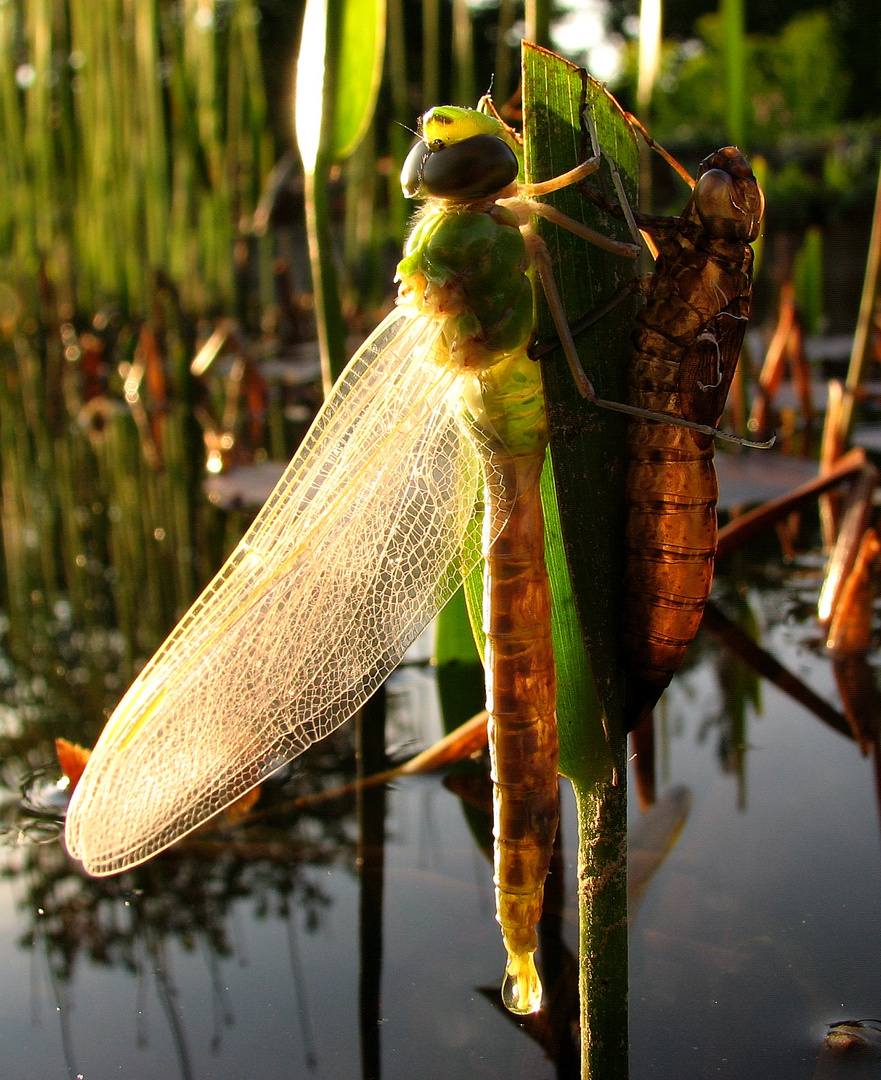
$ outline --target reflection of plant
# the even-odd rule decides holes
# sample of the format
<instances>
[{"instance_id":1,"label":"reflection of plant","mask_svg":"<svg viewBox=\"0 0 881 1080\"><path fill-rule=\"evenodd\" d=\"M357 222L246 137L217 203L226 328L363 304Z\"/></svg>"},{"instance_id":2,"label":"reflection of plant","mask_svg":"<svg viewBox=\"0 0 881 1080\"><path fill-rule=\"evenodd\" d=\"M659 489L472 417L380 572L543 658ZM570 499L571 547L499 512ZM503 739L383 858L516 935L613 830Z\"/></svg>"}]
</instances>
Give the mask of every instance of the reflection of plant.
<instances>
[{"instance_id":1,"label":"reflection of plant","mask_svg":"<svg viewBox=\"0 0 881 1080\"><path fill-rule=\"evenodd\" d=\"M10 337L0 334L0 457L3 481L0 520L5 646L22 668L23 688L7 687L0 669L0 693L22 718L25 703L7 698L24 692L30 714L50 712L67 715L67 725L42 735L62 735L92 744L109 709L219 564L248 521L239 512L223 513L201 496L204 450L201 422L207 428L222 414L224 436L242 461L246 444L256 457L265 428L273 426L272 446L280 457L290 452L301 432L302 420L288 425L283 411L293 398L302 403L302 390L274 394L273 425L266 425L265 409L249 406L250 429L243 432L234 376L225 379L222 359L208 377L196 379L188 368L195 349L194 331L171 286L158 278L152 296L152 320L138 323L102 311L87 330L61 318L62 302L47 281L36 318L22 316ZM279 339L269 333L263 341L275 348Z\"/></svg>"},{"instance_id":2,"label":"reflection of plant","mask_svg":"<svg viewBox=\"0 0 881 1080\"><path fill-rule=\"evenodd\" d=\"M341 814L338 802L328 802L314 812L280 819L281 824L240 826L230 835L217 828L200 831L159 857L130 872L104 879L89 878L68 858L60 842L9 849L0 874L16 880L23 911L30 913L32 924L19 943L27 949L41 943L54 979L69 981L81 956L98 965L139 971L143 957L158 954L173 940L187 952L201 946L220 958L234 952L228 921L234 905L247 897L257 917L286 919L297 911L309 933L317 931L332 900L322 883L329 865L355 870L355 836L351 816ZM348 745L339 743L336 751L324 754L336 769L351 758Z\"/></svg>"},{"instance_id":3,"label":"reflection of plant","mask_svg":"<svg viewBox=\"0 0 881 1080\"><path fill-rule=\"evenodd\" d=\"M738 778L741 799L745 800L745 777L749 719L763 714L762 680L757 670L743 662L724 646L724 637L716 630L712 635L701 632L689 650L680 689L694 702L703 702L702 714L698 719L697 732L699 741L703 742L715 734L716 755L722 769ZM714 600L729 619L743 629L749 638L761 644L772 653L776 650L768 642L779 638L779 630L798 624L798 648L810 648L810 638L813 631L819 582L816 572L812 575L810 596L799 602L796 592L802 585L803 572L797 563L784 567L778 560L749 561L749 583L739 575L742 568L730 566L727 573L718 575L714 585ZM706 678L711 672L716 691L709 695L705 694Z\"/></svg>"},{"instance_id":4,"label":"reflection of plant","mask_svg":"<svg viewBox=\"0 0 881 1080\"><path fill-rule=\"evenodd\" d=\"M58 736L84 738L86 732L99 730L108 708L114 704L124 689L123 650L118 631L96 627L85 632L74 625L69 605L59 600L51 618L32 623L31 651L13 657L0 654L0 745L1 779L11 782L11 770L15 770L15 781L24 772L54 759L53 740Z\"/></svg>"},{"instance_id":5,"label":"reflection of plant","mask_svg":"<svg viewBox=\"0 0 881 1080\"><path fill-rule=\"evenodd\" d=\"M122 693L127 672L121 634L117 630L95 626L84 629L76 625L69 602L58 600L44 619L37 612L30 621L29 649L17 648L14 655L0 652L0 837L23 830L29 836L43 833L48 826L22 811L19 788L24 788L27 795L40 784L52 784L60 775L53 741L61 736L90 746L98 735L108 713Z\"/></svg>"}]
</instances>

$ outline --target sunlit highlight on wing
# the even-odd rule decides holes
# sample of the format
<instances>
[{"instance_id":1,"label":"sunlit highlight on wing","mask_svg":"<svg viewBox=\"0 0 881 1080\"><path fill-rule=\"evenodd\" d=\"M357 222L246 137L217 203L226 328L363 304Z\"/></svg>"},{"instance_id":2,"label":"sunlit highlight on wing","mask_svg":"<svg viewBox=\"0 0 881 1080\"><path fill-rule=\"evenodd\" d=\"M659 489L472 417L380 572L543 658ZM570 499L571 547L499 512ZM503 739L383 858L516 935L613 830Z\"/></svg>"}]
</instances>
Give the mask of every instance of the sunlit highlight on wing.
<instances>
[{"instance_id":1,"label":"sunlit highlight on wing","mask_svg":"<svg viewBox=\"0 0 881 1080\"><path fill-rule=\"evenodd\" d=\"M141 862L182 837L351 716L397 664L405 650L480 558L478 504L482 498L483 474L475 443L463 433L461 377L446 363L439 322L403 308L390 314L354 357L284 475L239 546L129 690L106 726L72 801L65 830L68 849L94 874L109 874Z\"/></svg>"}]
</instances>

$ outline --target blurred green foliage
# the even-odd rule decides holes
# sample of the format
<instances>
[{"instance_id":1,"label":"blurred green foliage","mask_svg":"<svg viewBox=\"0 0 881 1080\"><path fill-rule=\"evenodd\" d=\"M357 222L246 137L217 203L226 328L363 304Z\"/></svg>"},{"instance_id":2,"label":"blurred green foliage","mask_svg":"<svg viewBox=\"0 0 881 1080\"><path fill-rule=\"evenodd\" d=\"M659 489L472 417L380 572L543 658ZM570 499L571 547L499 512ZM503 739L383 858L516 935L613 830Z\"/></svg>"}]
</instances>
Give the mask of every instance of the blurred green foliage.
<instances>
[{"instance_id":1,"label":"blurred green foliage","mask_svg":"<svg viewBox=\"0 0 881 1080\"><path fill-rule=\"evenodd\" d=\"M842 117L848 121L865 119L874 121L881 112L881 66L878 62L878 47L881 40L881 6L871 0L837 0L833 3L821 4L814 0L762 0L762 3L746 3L746 31L749 36L777 37L782 34L787 24L806 15L822 14L829 21L848 80ZM696 28L702 17L717 12L720 0L676 0L666 5L664 13L664 36L672 42L686 44L697 38ZM608 0L608 25L611 32L626 34L639 10L638 0Z\"/></svg>"},{"instance_id":2,"label":"blurred green foliage","mask_svg":"<svg viewBox=\"0 0 881 1080\"><path fill-rule=\"evenodd\" d=\"M803 242L795 258L793 272L797 304L804 330L808 333L820 333L824 319L823 284L823 234L818 226L814 225L807 229Z\"/></svg>"},{"instance_id":3,"label":"blurred green foliage","mask_svg":"<svg viewBox=\"0 0 881 1080\"><path fill-rule=\"evenodd\" d=\"M234 281L233 249L242 222L252 213L272 162L257 28L260 13L252 0L226 5L194 0L101 0L9 0L0 6L0 204L0 278L27 290L42 267L63 292L68 309L96 310L105 300L141 314L147 309L154 271L161 270L182 287L186 307L199 313L233 297Z\"/></svg>"},{"instance_id":4,"label":"blurred green foliage","mask_svg":"<svg viewBox=\"0 0 881 1080\"><path fill-rule=\"evenodd\" d=\"M842 118L850 81L828 12L816 11L794 17L778 35L748 34L746 38L746 68L748 76L745 141L748 146L773 144L829 132ZM723 77L724 28L720 14L702 16L695 25L696 36L684 42L665 40L661 72L652 101L651 127L656 138L673 142L717 141L726 124L725 83ZM629 50L625 77L628 84L635 82L635 48Z\"/></svg>"},{"instance_id":5,"label":"blurred green foliage","mask_svg":"<svg viewBox=\"0 0 881 1080\"><path fill-rule=\"evenodd\" d=\"M724 140L737 141L751 156L762 155L768 162L764 185L770 209L765 228L800 232L813 225L823 226L854 214L868 214L876 182L881 124L880 112L862 112L858 120L852 106L853 92L860 79L846 44L839 11L833 7L798 11L778 5L767 18L757 18L755 5L747 5L741 59L746 85L738 111L727 98L726 58L730 59L723 9L716 0L710 5L698 2L687 7L694 19L690 23L678 4L665 7L662 63L647 117L643 117L655 138L692 166ZM628 105L635 99L637 46L632 40L625 49L623 73L612 89ZM672 213L681 195L666 186L666 172L655 164L656 209ZM732 115L738 116L740 135L731 132ZM706 7L720 8L707 14Z\"/></svg>"}]
</instances>

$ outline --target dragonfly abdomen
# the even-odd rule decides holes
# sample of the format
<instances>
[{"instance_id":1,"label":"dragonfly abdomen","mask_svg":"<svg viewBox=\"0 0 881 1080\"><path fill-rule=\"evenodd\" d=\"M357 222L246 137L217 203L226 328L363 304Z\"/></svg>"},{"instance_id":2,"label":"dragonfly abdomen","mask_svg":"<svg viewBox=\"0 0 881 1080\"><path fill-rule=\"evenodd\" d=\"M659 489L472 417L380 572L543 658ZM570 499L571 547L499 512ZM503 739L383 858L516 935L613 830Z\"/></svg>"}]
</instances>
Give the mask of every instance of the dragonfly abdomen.
<instances>
[{"instance_id":1,"label":"dragonfly abdomen","mask_svg":"<svg viewBox=\"0 0 881 1080\"><path fill-rule=\"evenodd\" d=\"M640 712L630 722L638 722L639 714L653 706L681 663L687 646L696 634L712 583L716 536L716 476L707 474L703 461L666 463L665 474L676 473L677 486L692 486L693 494L689 499L676 492L665 502L654 497L646 501L637 501L631 488L627 531L628 563L624 612L624 652L628 667L628 698ZM630 470L639 474L641 463L635 463Z\"/></svg>"},{"instance_id":2,"label":"dragonfly abdomen","mask_svg":"<svg viewBox=\"0 0 881 1080\"><path fill-rule=\"evenodd\" d=\"M510 474L517 491L503 525L497 533L488 521L486 536L493 537L485 553L484 612L486 639L485 657L491 772L494 788L494 878L497 912L508 957L503 995L507 1007L520 1014L535 1011L541 1002L541 987L532 959L537 946L536 925L541 914L544 882L548 871L559 815L557 766L556 681L551 631L551 595L544 557L544 527L539 486L544 451L512 460ZM488 514L507 500L504 493L490 492Z\"/></svg>"},{"instance_id":3,"label":"dragonfly abdomen","mask_svg":"<svg viewBox=\"0 0 881 1080\"><path fill-rule=\"evenodd\" d=\"M550 615L550 588L544 560L544 524L538 487L548 438L540 370L525 351L533 329L532 285L527 275L530 261L516 213L491 199L453 204L438 199L429 203L415 227L398 268L402 296L443 318L448 363L462 373L465 422L484 460L486 487L484 531L484 620L488 729L494 794L494 877L497 915L508 957L502 992L505 1006L521 1015L539 1010L542 991L534 961L543 894L558 821L556 686ZM425 178L425 152L418 150L415 168Z\"/></svg>"}]
</instances>

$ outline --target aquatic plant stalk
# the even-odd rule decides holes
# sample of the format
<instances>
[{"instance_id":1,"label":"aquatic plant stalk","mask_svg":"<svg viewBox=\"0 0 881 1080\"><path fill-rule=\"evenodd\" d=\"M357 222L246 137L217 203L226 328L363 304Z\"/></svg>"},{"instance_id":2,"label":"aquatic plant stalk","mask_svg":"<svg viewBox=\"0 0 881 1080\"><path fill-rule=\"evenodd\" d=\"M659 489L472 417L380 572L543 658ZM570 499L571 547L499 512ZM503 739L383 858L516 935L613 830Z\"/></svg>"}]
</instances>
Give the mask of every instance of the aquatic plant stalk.
<instances>
[{"instance_id":1,"label":"aquatic plant stalk","mask_svg":"<svg viewBox=\"0 0 881 1080\"><path fill-rule=\"evenodd\" d=\"M453 45L454 67L454 100L459 103L469 105L475 100L474 45L470 9L465 0L453 0Z\"/></svg>"},{"instance_id":2,"label":"aquatic plant stalk","mask_svg":"<svg viewBox=\"0 0 881 1080\"><path fill-rule=\"evenodd\" d=\"M855 396L863 378L865 366L870 357L881 262L881 170L879 170L871 233L861 302L846 381L839 429L841 442L846 445L852 431Z\"/></svg>"},{"instance_id":3,"label":"aquatic plant stalk","mask_svg":"<svg viewBox=\"0 0 881 1080\"><path fill-rule=\"evenodd\" d=\"M573 782L579 811L578 901L579 905L582 1077L615 1080L627 1076L626 796L618 644L623 524L624 421L620 417L590 407L579 396L559 352L542 361L551 430L552 476L546 467L543 490L547 528L547 557L554 595L554 644L559 683L558 715L561 772ZM596 119L600 139L633 190L638 152L621 113L597 83L583 79L580 70L548 52L525 44L523 56L524 116L527 178L536 180L560 171L591 152L579 120L586 104ZM557 266L567 268L558 278L569 319L576 320L633 275L633 262L607 255L543 222L539 225ZM581 360L602 397L622 400L633 310L627 303L578 340ZM553 197L556 207L609 234L624 226L598 215L577 192L566 190ZM540 309L539 334L549 333L547 313Z\"/></svg>"},{"instance_id":4,"label":"aquatic plant stalk","mask_svg":"<svg viewBox=\"0 0 881 1080\"><path fill-rule=\"evenodd\" d=\"M421 104L424 111L440 100L439 64L440 52L440 17L439 0L422 0L422 97ZM400 0L395 0L397 6Z\"/></svg>"},{"instance_id":5,"label":"aquatic plant stalk","mask_svg":"<svg viewBox=\"0 0 881 1080\"><path fill-rule=\"evenodd\" d=\"M746 108L746 65L747 61L744 0L721 0L720 7L724 28L724 44L727 138L730 143L744 149Z\"/></svg>"},{"instance_id":6,"label":"aquatic plant stalk","mask_svg":"<svg viewBox=\"0 0 881 1080\"><path fill-rule=\"evenodd\" d=\"M662 31L662 0L641 0L640 11L637 95L638 113L643 123L648 124L649 109L654 86L660 66Z\"/></svg>"},{"instance_id":7,"label":"aquatic plant stalk","mask_svg":"<svg viewBox=\"0 0 881 1080\"><path fill-rule=\"evenodd\" d=\"M525 31L524 40L546 48L550 45L550 28L551 6L550 0L526 0L525 7Z\"/></svg>"},{"instance_id":8,"label":"aquatic plant stalk","mask_svg":"<svg viewBox=\"0 0 881 1080\"><path fill-rule=\"evenodd\" d=\"M380 62L385 43L385 8L383 0L348 0L344 3L307 0L296 75L295 114L296 135L304 168L306 219L315 311L325 394L329 391L346 364L345 327L342 317L337 270L333 252L329 186L331 165L354 152L373 116L379 80ZM321 88L321 110L314 109L316 86Z\"/></svg>"},{"instance_id":9,"label":"aquatic plant stalk","mask_svg":"<svg viewBox=\"0 0 881 1080\"><path fill-rule=\"evenodd\" d=\"M211 299L225 301L233 296L232 251L241 222L254 210L271 153L257 38L256 8L250 0L241 0L220 18L213 2L187 0L179 5L179 17L170 18L167 4L158 0L110 0L96 5L84 0L10 0L0 13L0 142L18 149L0 166L0 278L25 291L43 265L69 302L92 313L108 298L125 311L145 312L152 273L159 267L182 287L187 308L199 312Z\"/></svg>"}]
</instances>

